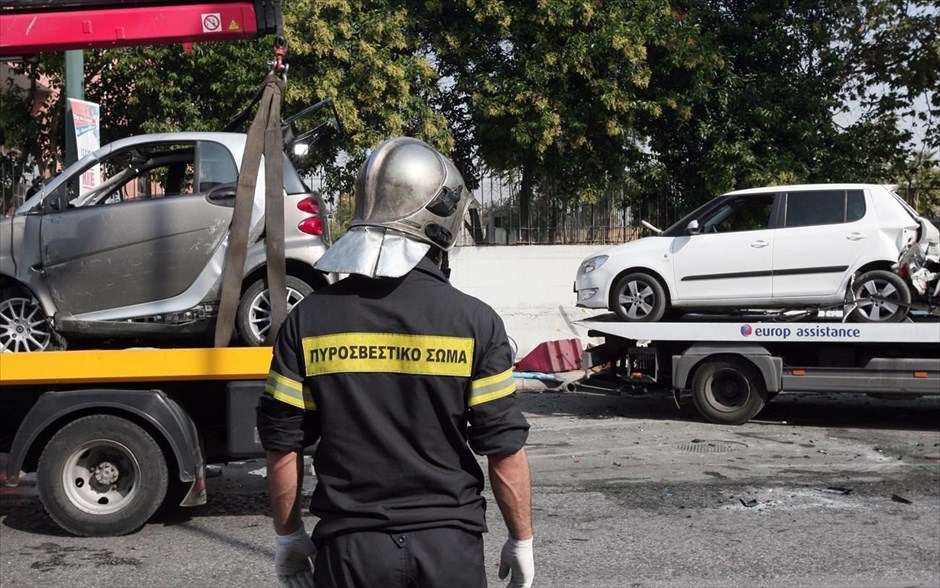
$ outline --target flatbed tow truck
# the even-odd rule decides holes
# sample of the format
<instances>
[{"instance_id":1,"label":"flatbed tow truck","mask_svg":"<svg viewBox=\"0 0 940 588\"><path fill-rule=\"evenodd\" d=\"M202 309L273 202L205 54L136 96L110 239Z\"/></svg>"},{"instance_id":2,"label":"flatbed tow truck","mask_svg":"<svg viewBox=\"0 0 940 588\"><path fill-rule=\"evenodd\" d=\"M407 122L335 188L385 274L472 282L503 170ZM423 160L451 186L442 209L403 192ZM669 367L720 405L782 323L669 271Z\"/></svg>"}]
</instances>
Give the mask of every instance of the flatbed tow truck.
<instances>
[{"instance_id":1,"label":"flatbed tow truck","mask_svg":"<svg viewBox=\"0 0 940 588\"><path fill-rule=\"evenodd\" d=\"M879 397L896 398L940 394L940 321L928 318L918 322L887 323L850 323L822 320L817 322L768 320L764 317L703 318L673 323L621 323L605 316L580 322L590 337L603 337L605 343L584 351L585 376L566 385L567 390L626 395L630 394L671 393L678 407L689 400L704 418L715 423L735 425L749 421L779 392L823 392L864 393Z\"/></svg>"},{"instance_id":2,"label":"flatbed tow truck","mask_svg":"<svg viewBox=\"0 0 940 588\"><path fill-rule=\"evenodd\" d=\"M271 347L221 347L209 348L79 350L0 354L0 453L7 453L7 468L0 476L8 486L16 486L23 472L37 472L38 493L49 516L69 533L86 536L122 535L138 529L163 505L195 506L206 502L205 464L264 454L254 428L256 402L266 380L272 354ZM276 33L274 67L283 67L283 45L280 0L11 0L0 5L0 59L22 59L46 52L76 49L183 43L249 38Z\"/></svg>"},{"instance_id":3,"label":"flatbed tow truck","mask_svg":"<svg viewBox=\"0 0 940 588\"><path fill-rule=\"evenodd\" d=\"M271 347L92 350L0 354L0 451L9 452L6 475L7 485L15 485L22 472L37 472L38 491L46 511L59 526L76 535L106 536L128 534L143 525L162 505L194 506L206 503L205 464L264 455L255 430L255 406L266 380L272 353Z\"/></svg>"}]
</instances>

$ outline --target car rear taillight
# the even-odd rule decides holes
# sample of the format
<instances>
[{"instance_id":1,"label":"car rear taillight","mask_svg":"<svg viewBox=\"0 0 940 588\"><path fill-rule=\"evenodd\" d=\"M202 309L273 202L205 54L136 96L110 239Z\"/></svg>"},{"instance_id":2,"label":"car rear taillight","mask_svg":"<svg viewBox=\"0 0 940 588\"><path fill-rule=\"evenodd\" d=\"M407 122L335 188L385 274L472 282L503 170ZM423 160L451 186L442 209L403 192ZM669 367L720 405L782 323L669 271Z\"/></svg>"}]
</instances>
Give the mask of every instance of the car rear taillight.
<instances>
[{"instance_id":1,"label":"car rear taillight","mask_svg":"<svg viewBox=\"0 0 940 588\"><path fill-rule=\"evenodd\" d=\"M312 196L302 200L297 203L297 208L302 211L311 214L319 214L320 210L320 206L318 201L317 201L316 197Z\"/></svg>"},{"instance_id":2,"label":"car rear taillight","mask_svg":"<svg viewBox=\"0 0 940 588\"><path fill-rule=\"evenodd\" d=\"M315 236L320 236L323 232L323 225L322 220L318 217L313 217L302 220L298 225L298 229L304 233Z\"/></svg>"},{"instance_id":3,"label":"car rear taillight","mask_svg":"<svg viewBox=\"0 0 940 588\"><path fill-rule=\"evenodd\" d=\"M315 216L305 219L298 224L298 229L304 233L315 236L320 236L323 232L323 225L322 221L319 217L320 209L320 204L315 196L311 196L301 200L297 204L297 208L301 211Z\"/></svg>"}]
</instances>

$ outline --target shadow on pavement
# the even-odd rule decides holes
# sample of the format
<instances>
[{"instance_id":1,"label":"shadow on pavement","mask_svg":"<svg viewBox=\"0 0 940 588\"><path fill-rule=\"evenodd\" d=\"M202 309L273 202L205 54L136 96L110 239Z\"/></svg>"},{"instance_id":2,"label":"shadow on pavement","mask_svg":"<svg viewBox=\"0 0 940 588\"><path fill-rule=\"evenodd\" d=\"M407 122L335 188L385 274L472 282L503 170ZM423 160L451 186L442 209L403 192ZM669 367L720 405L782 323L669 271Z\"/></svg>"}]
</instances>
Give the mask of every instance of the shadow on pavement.
<instances>
[{"instance_id":1,"label":"shadow on pavement","mask_svg":"<svg viewBox=\"0 0 940 588\"><path fill-rule=\"evenodd\" d=\"M926 431L940 431L940 396L911 399L881 399L853 393L828 393L780 393L752 420L750 424L785 424L798 426ZM707 422L697 413L689 398L680 409L670 395L654 394L636 396L567 391L562 386L554 389L527 390L517 396L524 412L540 415L567 415L592 419L623 418L696 422Z\"/></svg>"}]
</instances>

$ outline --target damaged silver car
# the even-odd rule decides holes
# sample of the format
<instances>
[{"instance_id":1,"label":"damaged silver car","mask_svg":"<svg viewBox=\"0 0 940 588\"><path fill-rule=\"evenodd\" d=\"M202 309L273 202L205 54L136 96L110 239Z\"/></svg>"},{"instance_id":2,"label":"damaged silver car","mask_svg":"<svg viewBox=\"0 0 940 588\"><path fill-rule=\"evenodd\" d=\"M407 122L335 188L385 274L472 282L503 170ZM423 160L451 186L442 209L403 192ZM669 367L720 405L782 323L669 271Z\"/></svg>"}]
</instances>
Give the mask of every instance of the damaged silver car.
<instances>
[{"instance_id":1,"label":"damaged silver car","mask_svg":"<svg viewBox=\"0 0 940 588\"><path fill-rule=\"evenodd\" d=\"M180 132L137 136L112 142L70 166L19 207L11 217L0 220L0 351L23 352L62 348L75 342L121 339L147 342L211 337L218 308L228 234L234 207L238 172L247 136L240 133ZM312 267L328 246L321 199L303 183L287 156L283 157L286 276L289 307L331 280ZM260 345L270 326L264 243L264 165L260 169L251 216L247 257L243 270L242 293L236 319L237 334L244 345Z\"/></svg>"}]
</instances>

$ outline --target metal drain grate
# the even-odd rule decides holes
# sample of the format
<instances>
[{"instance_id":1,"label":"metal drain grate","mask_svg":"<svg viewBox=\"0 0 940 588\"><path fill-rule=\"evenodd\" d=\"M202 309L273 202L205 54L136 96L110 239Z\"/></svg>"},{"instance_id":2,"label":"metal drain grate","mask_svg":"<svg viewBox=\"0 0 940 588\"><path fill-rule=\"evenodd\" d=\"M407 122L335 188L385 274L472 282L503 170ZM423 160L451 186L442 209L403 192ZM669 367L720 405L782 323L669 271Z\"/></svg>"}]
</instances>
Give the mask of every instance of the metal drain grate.
<instances>
[{"instance_id":1,"label":"metal drain grate","mask_svg":"<svg viewBox=\"0 0 940 588\"><path fill-rule=\"evenodd\" d=\"M730 441L723 441L694 439L690 442L684 443L678 445L679 450L703 453L720 453L731 452L747 448L747 444L742 442Z\"/></svg>"}]
</instances>

